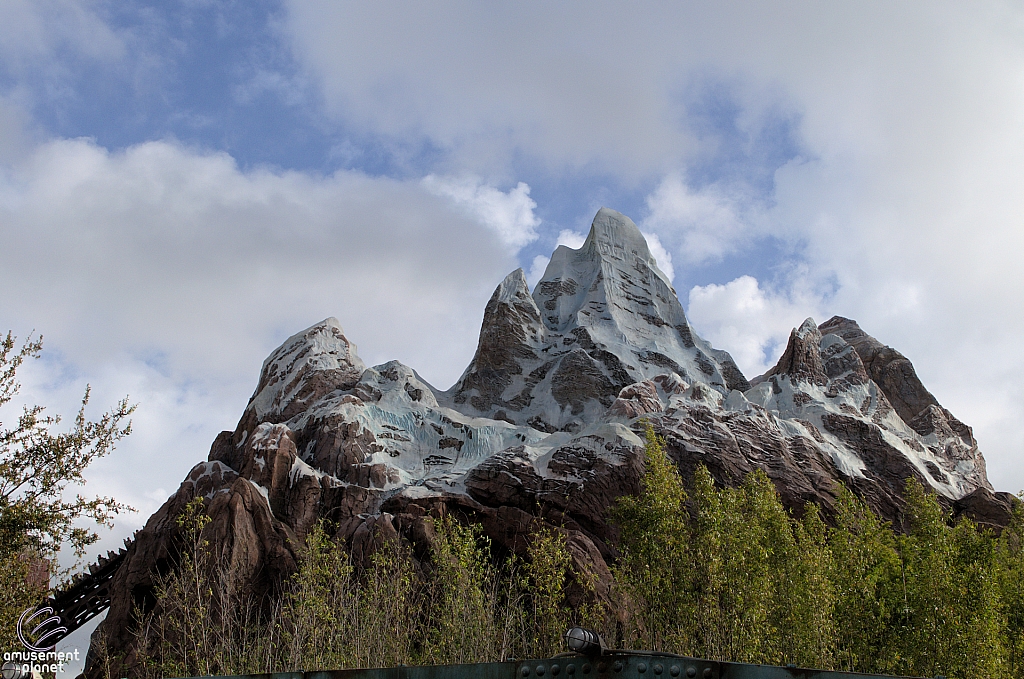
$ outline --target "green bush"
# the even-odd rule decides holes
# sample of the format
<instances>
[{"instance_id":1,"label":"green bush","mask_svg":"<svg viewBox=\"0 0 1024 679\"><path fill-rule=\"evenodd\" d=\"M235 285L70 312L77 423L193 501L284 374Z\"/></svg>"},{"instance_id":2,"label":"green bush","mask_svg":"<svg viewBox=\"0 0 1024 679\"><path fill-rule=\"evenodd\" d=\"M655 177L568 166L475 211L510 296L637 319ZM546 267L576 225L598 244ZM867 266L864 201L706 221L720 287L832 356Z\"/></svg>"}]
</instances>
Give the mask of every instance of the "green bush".
<instances>
[{"instance_id":1,"label":"green bush","mask_svg":"<svg viewBox=\"0 0 1024 679\"><path fill-rule=\"evenodd\" d=\"M645 473L640 494L621 498L611 514L622 530L621 557L614 573L629 622L626 641L636 646L722 660L805 666L853 671L949 677L1024 677L1024 551L1024 512L1018 504L1011 525L998 536L966 519L953 523L936 498L915 481L908 480L905 495L908 532L900 535L847 489L839 487L832 529L826 526L817 507L808 504L799 520L788 513L765 472L755 471L737 488L717 488L707 468L697 467L688 497L677 470L648 426Z\"/></svg>"},{"instance_id":2,"label":"green bush","mask_svg":"<svg viewBox=\"0 0 1024 679\"><path fill-rule=\"evenodd\" d=\"M345 546L330 536L330 525L316 524L306 537L298 568L278 598L256 602L241 595L211 557L202 498L189 504L179 521L183 536L177 568L159 580L157 608L141 618L140 630L150 630L136 673L155 677L496 661L517 657L548 657L562 650L561 636L570 625L582 623L607 632L605 619L618 619L624 646L721 660L804 666L862 672L957 677L1024 677L1024 510L1018 503L1010 526L998 536L964 519L954 524L933 495L912 480L906 486L905 535L897 532L847 489L839 487L829 528L816 506L807 505L799 518L787 512L767 474L755 470L738 488L717 488L707 468L697 467L688 493L664 446L648 426L644 477L638 494L621 498L610 512L621 529L620 557L614 567L614 610L606 610L595 600L593 576L576 569L565 531L543 527L529 535L524 557L498 557L478 527L460 524L452 515L427 520L431 549L418 563L402 540L380 541L364 569L353 566ZM566 599L574 586L591 595L592 604L570 606Z\"/></svg>"}]
</instances>

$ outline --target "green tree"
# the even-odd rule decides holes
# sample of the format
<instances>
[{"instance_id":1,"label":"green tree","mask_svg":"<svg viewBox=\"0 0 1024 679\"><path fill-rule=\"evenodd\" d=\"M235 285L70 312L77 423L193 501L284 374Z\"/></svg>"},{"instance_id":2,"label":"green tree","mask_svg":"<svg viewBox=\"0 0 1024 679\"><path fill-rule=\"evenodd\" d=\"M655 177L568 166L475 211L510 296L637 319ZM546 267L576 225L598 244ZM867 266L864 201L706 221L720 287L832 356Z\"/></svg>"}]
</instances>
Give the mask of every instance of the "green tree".
<instances>
[{"instance_id":1,"label":"green tree","mask_svg":"<svg viewBox=\"0 0 1024 679\"><path fill-rule=\"evenodd\" d=\"M884 522L845 486L839 486L835 508L835 527L829 531L829 545L833 555L831 579L835 587L835 602L836 666L851 671L892 671L895 667L892 628L895 618L905 607L903 595L903 573L895 534L890 525Z\"/></svg>"},{"instance_id":2,"label":"green tree","mask_svg":"<svg viewBox=\"0 0 1024 679\"><path fill-rule=\"evenodd\" d=\"M390 667L402 664L415 664L415 645L420 639L425 614L421 611L428 602L423 595L423 585L416 574L409 548L400 538L392 539L384 538L371 557L371 565L356 581L357 605L349 611L353 618L350 624L354 636L351 667Z\"/></svg>"},{"instance_id":3,"label":"green tree","mask_svg":"<svg viewBox=\"0 0 1024 679\"><path fill-rule=\"evenodd\" d=\"M282 615L285 629L283 641L288 657L288 670L320 671L349 666L351 653L352 617L350 613L356 606L351 579L353 570L348 558L339 545L331 540L322 521L315 524L306 535L305 546L299 561L299 569L292 577L284 596Z\"/></svg>"},{"instance_id":4,"label":"green tree","mask_svg":"<svg viewBox=\"0 0 1024 679\"><path fill-rule=\"evenodd\" d=\"M673 650L686 642L681 638L688 636L682 628L692 616L682 613L691 609L687 548L689 531L685 506L686 496L678 469L664 450L664 445L648 422L646 426L645 467L639 495L621 497L612 509L611 516L621 529L620 559L614 570L615 578L630 614L631 628L626 631L626 643L660 651Z\"/></svg>"},{"instance_id":5,"label":"green tree","mask_svg":"<svg viewBox=\"0 0 1024 679\"><path fill-rule=\"evenodd\" d=\"M965 518L951 528L948 513L941 508L934 494L927 493L918 481L908 480L905 493L910 530L898 540L904 575L904 609L892 637L900 643L896 655L896 670L908 674L943 675L953 677L1002 676L1005 655L1002 647L996 552L994 537Z\"/></svg>"},{"instance_id":6,"label":"green tree","mask_svg":"<svg viewBox=\"0 0 1024 679\"><path fill-rule=\"evenodd\" d=\"M826 668L832 661L834 645L833 612L836 594L830 577L832 557L828 544L828 531L814 506L809 506L802 521L794 520L785 509L771 480L760 470L751 473L738 488L718 488L705 466L696 468L687 511L687 497L678 470L653 432L648 426L645 468L639 495L620 498L611 514L622 530L621 554L613 573L630 617L625 642L637 646L723 660L771 663L791 662Z\"/></svg>"},{"instance_id":7,"label":"green tree","mask_svg":"<svg viewBox=\"0 0 1024 679\"><path fill-rule=\"evenodd\" d=\"M1003 622L1003 635L1006 654L1006 675L1014 677L1024 677L1024 502L1016 502L1010 524L1003 530L998 541L996 557L999 565L998 572L1000 594L1001 616ZM1024 491L1020 495L1024 500Z\"/></svg>"},{"instance_id":8,"label":"green tree","mask_svg":"<svg viewBox=\"0 0 1024 679\"><path fill-rule=\"evenodd\" d=\"M196 497L186 505L176 522L181 532L181 545L179 561L175 569L157 579L157 598L160 608L151 615L157 619L142 627L155 626L159 640L155 658L159 676L209 676L221 672L219 660L223 639L217 632L215 622L217 585L209 540L202 533L211 520L205 512L203 497Z\"/></svg>"},{"instance_id":9,"label":"green tree","mask_svg":"<svg viewBox=\"0 0 1024 679\"><path fill-rule=\"evenodd\" d=\"M98 538L96 532L73 524L85 516L109 527L113 516L130 508L110 497L87 498L79 494L72 500L65 499L63 494L68 485L84 485L83 471L95 460L112 452L115 443L130 433L131 424L128 418L135 408L126 398L95 421L86 420L85 413L91 391L87 387L71 431L56 434L50 430L62 421L59 415L46 415L42 406L25 406L13 429L0 426L0 560L6 560L28 547L47 557L68 543L80 557L87 546ZM8 404L21 388L15 374L26 359L40 356L42 339L28 339L19 351L15 351L15 337L9 332L0 344L0 407Z\"/></svg>"},{"instance_id":10,"label":"green tree","mask_svg":"<svg viewBox=\"0 0 1024 679\"><path fill-rule=\"evenodd\" d=\"M555 530L541 529L533 534L528 548L529 561L526 568L530 583L529 596L532 605L533 635L530 655L536 657L545 657L554 655L561 651L562 637L566 629L565 592L571 570L572 563L565 536Z\"/></svg>"},{"instance_id":11,"label":"green tree","mask_svg":"<svg viewBox=\"0 0 1024 679\"><path fill-rule=\"evenodd\" d=\"M433 522L435 537L431 556L433 569L429 590L431 595L428 617L428 628L425 643L425 661L435 664L468 663L495 656L499 628L494 593L494 570L491 563L490 542L481 536L479 526L467 527L458 523L449 514Z\"/></svg>"},{"instance_id":12,"label":"green tree","mask_svg":"<svg viewBox=\"0 0 1024 679\"><path fill-rule=\"evenodd\" d=\"M716 659L765 663L800 662L813 665L824 664L821 632L828 629L830 594L823 569L828 560L822 528L812 514L802 526L787 513L770 479L759 469L750 474L739 488L716 488L708 470L701 465L694 474L693 497L695 516L691 539L692 587L698 612L689 652Z\"/></svg>"},{"instance_id":13,"label":"green tree","mask_svg":"<svg viewBox=\"0 0 1024 679\"><path fill-rule=\"evenodd\" d=\"M807 504L802 521L793 523L796 542L788 594L790 604L787 609L789 616L782 629L786 661L802 666L825 668L834 667L836 640L836 624L835 609L837 598L836 585L831 578L834 556L828 541L828 528L822 519L817 505Z\"/></svg>"},{"instance_id":14,"label":"green tree","mask_svg":"<svg viewBox=\"0 0 1024 679\"><path fill-rule=\"evenodd\" d=\"M49 590L49 563L63 545L70 545L78 558L98 537L95 531L74 524L83 517L110 526L113 515L131 508L108 497L86 498L80 494L71 499L64 497L66 488L86 483L82 473L95 460L111 452L116 442L130 433L129 417L135 408L125 399L95 421L88 421L84 415L90 392L87 386L79 411L69 432L57 433L51 430L62 422L59 416L46 415L43 406L25 406L13 426L6 427L0 421L0 641L14 640L14 623L22 611L38 602ZM17 372L26 359L38 357L42 349L42 338L28 340L17 350L14 335L9 332L0 342L0 408L9 404L20 391Z\"/></svg>"}]
</instances>

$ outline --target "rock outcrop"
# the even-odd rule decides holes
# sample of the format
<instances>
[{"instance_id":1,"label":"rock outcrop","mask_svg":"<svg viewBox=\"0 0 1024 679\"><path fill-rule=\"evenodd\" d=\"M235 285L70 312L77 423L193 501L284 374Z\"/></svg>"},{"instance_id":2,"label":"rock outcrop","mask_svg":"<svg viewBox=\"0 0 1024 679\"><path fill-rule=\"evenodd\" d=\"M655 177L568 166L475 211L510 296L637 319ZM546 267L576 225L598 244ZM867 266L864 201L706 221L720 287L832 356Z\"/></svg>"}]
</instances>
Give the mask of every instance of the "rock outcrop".
<instances>
[{"instance_id":1,"label":"rock outcrop","mask_svg":"<svg viewBox=\"0 0 1024 679\"><path fill-rule=\"evenodd\" d=\"M366 368L335 318L328 319L288 339L264 364L256 390L235 429L218 435L205 462L200 462L134 540L113 583L110 613L98 630L112 653L130 653L134 638L129 630L133 607L151 605L155 575L174 562L175 517L192 497L205 497L217 551L235 579L258 592L270 588L293 569L302 538L318 518L330 518L357 558L368 551L374 535L401 535L416 543L426 536L425 517L448 511L479 524L499 548L523 554L526 534L542 525L559 529L568 537L574 559L607 581L618 536L606 513L617 496L638 491L643 465L642 420L652 423L686 478L703 463L720 484L735 485L756 468L765 470L789 507L799 512L808 501L830 507L839 481L849 485L885 518L900 522L904 481L913 477L933 488L952 508L994 526L1006 521L1009 498L992 493L973 434L924 388L907 358L865 334L855 322L836 317L819 326L809 319L794 331L776 367L749 383L727 352L715 349L690 327L676 294L635 225L621 214L602 208L580 250L559 246L532 295L521 269L506 276L487 304L476 355L456 384L442 393L398 361Z\"/></svg>"},{"instance_id":2,"label":"rock outcrop","mask_svg":"<svg viewBox=\"0 0 1024 679\"><path fill-rule=\"evenodd\" d=\"M561 245L555 250L545 273L531 296L521 269L511 274L499 285L486 308L477 353L462 377L441 399L449 407L478 416L503 420L547 432L577 432L602 417L624 387L670 372L687 381L699 380L720 391L750 387L728 352L715 350L691 329L674 289L659 269L640 231L627 217L604 208L596 216L588 238L578 251Z\"/></svg>"}]
</instances>

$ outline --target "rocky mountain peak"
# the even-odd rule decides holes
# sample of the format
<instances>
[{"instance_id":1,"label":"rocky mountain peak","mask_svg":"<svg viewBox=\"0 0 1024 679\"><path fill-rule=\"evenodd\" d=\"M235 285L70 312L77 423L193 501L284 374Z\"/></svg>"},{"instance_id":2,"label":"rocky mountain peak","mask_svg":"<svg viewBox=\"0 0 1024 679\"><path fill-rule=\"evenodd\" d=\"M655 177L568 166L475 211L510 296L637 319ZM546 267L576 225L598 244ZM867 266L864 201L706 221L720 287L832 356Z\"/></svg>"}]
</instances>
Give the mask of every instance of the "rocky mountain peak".
<instances>
[{"instance_id":1,"label":"rocky mountain peak","mask_svg":"<svg viewBox=\"0 0 1024 679\"><path fill-rule=\"evenodd\" d=\"M531 396L523 391L507 400L503 395L515 378L523 376L524 365L537 362L546 329L541 322L540 313L531 295L522 268L511 272L499 285L485 307L477 349L472 361L458 381L449 391L451 402L456 406L467 404L478 412L490 412L497 415L497 419L509 419L506 410L519 411L529 402Z\"/></svg>"},{"instance_id":2,"label":"rocky mountain peak","mask_svg":"<svg viewBox=\"0 0 1024 679\"><path fill-rule=\"evenodd\" d=\"M702 464L722 486L735 486L758 468L770 477L787 507L798 512L811 501L828 517L841 481L888 521L901 522L905 481L911 477L933 488L950 508L1005 526L1011 496L990 493L984 461L971 432L924 388L908 358L866 334L854 321L836 316L818 327L811 318L792 331L784 353L770 372L748 383L727 352L715 349L693 331L669 282L658 269L638 228L624 215L602 208L580 250L559 247L532 295L521 268L502 279L486 305L476 354L456 385L440 393L397 360L366 369L335 318L327 319L289 338L264 362L257 388L234 431L218 434L206 461L199 463L133 542L110 586L110 612L97 631L113 656L127 657L139 639L134 616L139 594L153 591L157 571L173 557L179 511L193 498L204 497L214 542L227 559L233 581L253 591L271 591L294 569L304 534L320 519L328 518L355 558L367 553L374 535L403 536L421 553L428 551L429 517L450 513L477 524L499 548L525 556L527 532L544 527L566 533L578 571L597 574L606 593L619 536L606 511L618 497L639 490L643 469L643 429L650 422L685 480Z\"/></svg>"},{"instance_id":3,"label":"rocky mountain peak","mask_svg":"<svg viewBox=\"0 0 1024 679\"><path fill-rule=\"evenodd\" d=\"M820 348L822 338L817 325L812 318L807 318L800 327L791 332L786 349L775 366L762 377L754 381L758 383L774 376L787 376L794 381L804 381L824 386L828 381L823 366Z\"/></svg>"},{"instance_id":4,"label":"rocky mountain peak","mask_svg":"<svg viewBox=\"0 0 1024 679\"><path fill-rule=\"evenodd\" d=\"M649 323L674 325L685 320L681 306L665 274L659 270L645 239L635 224L627 216L603 207L596 215L586 240L578 251L561 245L554 252L543 276L534 291L534 298L549 329L562 333L570 326L592 326L604 323L625 324L632 327L638 313Z\"/></svg>"},{"instance_id":5,"label":"rocky mountain peak","mask_svg":"<svg viewBox=\"0 0 1024 679\"><path fill-rule=\"evenodd\" d=\"M646 241L636 224L628 217L611 209L602 207L595 216L589 233L581 250L592 256L605 257L614 260L626 260L634 258L654 271L668 284L667 276L659 269Z\"/></svg>"},{"instance_id":6,"label":"rocky mountain peak","mask_svg":"<svg viewBox=\"0 0 1024 679\"><path fill-rule=\"evenodd\" d=\"M884 391L890 402L902 419L909 423L931 406L939 406L938 401L924 386L917 375L912 363L898 351L883 344L863 331L855 321L839 316L835 316L821 325L822 332L839 335L856 350L870 376Z\"/></svg>"},{"instance_id":7,"label":"rocky mountain peak","mask_svg":"<svg viewBox=\"0 0 1024 679\"><path fill-rule=\"evenodd\" d=\"M605 207L597 213L585 243L578 249L558 246L529 301L522 272L512 272L497 288L486 309L476 356L456 385L447 394L453 408L472 407L474 414L532 426L542 431L576 431L602 417L625 386L671 372L688 382L698 380L721 393L750 386L728 353L713 348L692 330L673 288L658 267L641 232L629 218Z\"/></svg>"},{"instance_id":8,"label":"rocky mountain peak","mask_svg":"<svg viewBox=\"0 0 1024 679\"><path fill-rule=\"evenodd\" d=\"M822 332L840 336L855 349L870 379L878 386L901 419L921 436L934 436L948 442L949 455L956 459L971 459L986 488L988 483L984 476L984 460L978 451L971 427L958 420L951 412L944 408L922 383L911 361L898 351L882 343L862 330L856 321L838 316L834 316L820 326Z\"/></svg>"},{"instance_id":9,"label":"rocky mountain peak","mask_svg":"<svg viewBox=\"0 0 1024 679\"><path fill-rule=\"evenodd\" d=\"M259 383L247 407L262 421L276 422L286 420L332 390L352 388L366 367L356 353L356 346L347 339L338 320L331 317L290 337L266 359L262 368Z\"/></svg>"},{"instance_id":10,"label":"rocky mountain peak","mask_svg":"<svg viewBox=\"0 0 1024 679\"><path fill-rule=\"evenodd\" d=\"M532 303L532 299L524 271L520 267L506 276L495 291L494 295L495 301L516 306L524 303L535 308L536 305Z\"/></svg>"},{"instance_id":11,"label":"rocky mountain peak","mask_svg":"<svg viewBox=\"0 0 1024 679\"><path fill-rule=\"evenodd\" d=\"M813 318L809 317L797 328L793 332L796 336L802 339L806 339L809 335L815 337L820 341L821 334L817 325Z\"/></svg>"}]
</instances>

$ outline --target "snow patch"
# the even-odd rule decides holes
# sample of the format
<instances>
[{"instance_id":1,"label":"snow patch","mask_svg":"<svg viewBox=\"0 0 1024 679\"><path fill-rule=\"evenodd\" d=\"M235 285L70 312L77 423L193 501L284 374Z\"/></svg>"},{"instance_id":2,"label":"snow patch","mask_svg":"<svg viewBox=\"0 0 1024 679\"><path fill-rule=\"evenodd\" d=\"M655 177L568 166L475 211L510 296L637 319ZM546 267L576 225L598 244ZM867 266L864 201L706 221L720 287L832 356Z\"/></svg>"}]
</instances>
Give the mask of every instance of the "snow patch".
<instances>
[{"instance_id":1,"label":"snow patch","mask_svg":"<svg viewBox=\"0 0 1024 679\"><path fill-rule=\"evenodd\" d=\"M297 479L304 477L314 477L320 481L327 479L329 487L340 487L350 485L333 476L313 468L300 458L296 457L289 472L289 487L293 487Z\"/></svg>"},{"instance_id":2,"label":"snow patch","mask_svg":"<svg viewBox=\"0 0 1024 679\"><path fill-rule=\"evenodd\" d=\"M737 390L732 390L723 402L723 406L726 410L743 412L749 409L751 404L750 403L743 393Z\"/></svg>"},{"instance_id":3,"label":"snow patch","mask_svg":"<svg viewBox=\"0 0 1024 679\"><path fill-rule=\"evenodd\" d=\"M250 479L245 480L252 485L263 497L267 504L268 509L273 517L273 512L270 501L268 489L261 485L255 482Z\"/></svg>"}]
</instances>

